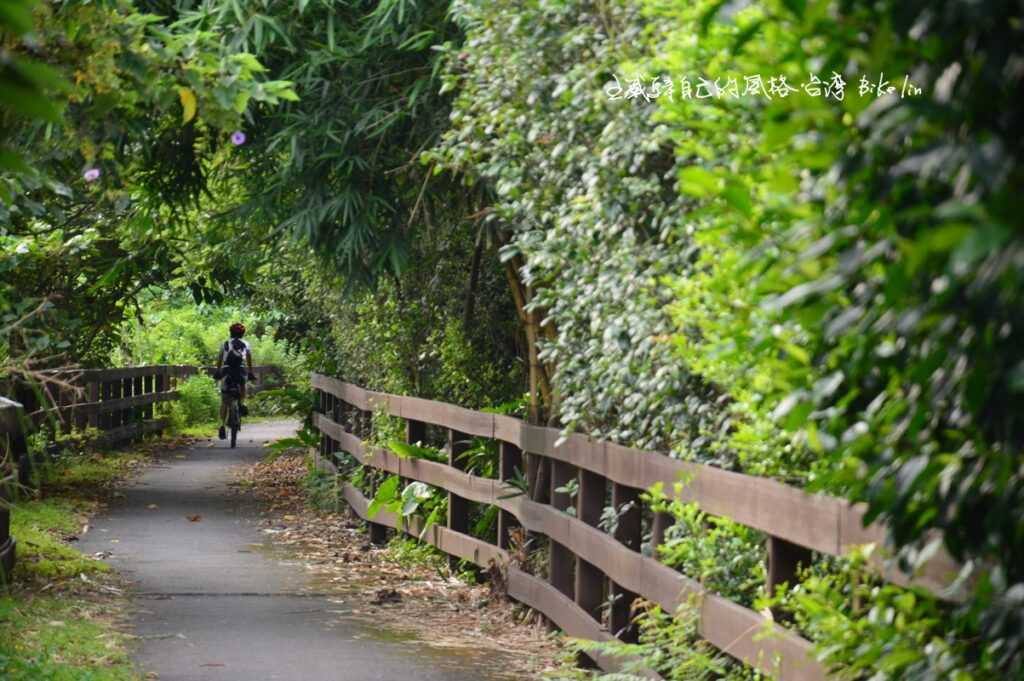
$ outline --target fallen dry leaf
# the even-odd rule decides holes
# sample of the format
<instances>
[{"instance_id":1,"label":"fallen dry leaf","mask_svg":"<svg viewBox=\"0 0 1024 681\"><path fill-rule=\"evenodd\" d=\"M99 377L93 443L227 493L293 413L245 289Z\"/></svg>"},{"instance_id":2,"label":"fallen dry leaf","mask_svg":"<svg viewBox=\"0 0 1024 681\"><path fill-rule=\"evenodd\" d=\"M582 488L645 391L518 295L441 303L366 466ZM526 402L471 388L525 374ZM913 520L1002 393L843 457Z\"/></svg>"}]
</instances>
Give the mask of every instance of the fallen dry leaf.
<instances>
[{"instance_id":1,"label":"fallen dry leaf","mask_svg":"<svg viewBox=\"0 0 1024 681\"><path fill-rule=\"evenodd\" d=\"M191 522L199 522L202 518L201 514L197 514L195 515L191 515L185 517Z\"/></svg>"}]
</instances>

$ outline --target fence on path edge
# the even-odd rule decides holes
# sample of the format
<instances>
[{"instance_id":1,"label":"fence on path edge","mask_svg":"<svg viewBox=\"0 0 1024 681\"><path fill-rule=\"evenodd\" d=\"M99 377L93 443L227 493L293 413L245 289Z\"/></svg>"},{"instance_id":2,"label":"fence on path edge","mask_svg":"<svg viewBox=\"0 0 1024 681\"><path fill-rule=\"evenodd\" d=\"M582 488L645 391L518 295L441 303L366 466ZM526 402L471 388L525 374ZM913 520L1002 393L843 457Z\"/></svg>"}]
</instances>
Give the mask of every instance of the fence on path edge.
<instances>
[{"instance_id":1,"label":"fence on path edge","mask_svg":"<svg viewBox=\"0 0 1024 681\"><path fill-rule=\"evenodd\" d=\"M764 615L706 590L702 584L640 552L644 524L651 528L653 545L662 543L672 517L641 504L640 493L660 482L667 496L696 504L708 514L725 517L761 531L768 537L768 587L796 582L797 566L810 563L813 552L840 556L856 544L885 543L885 527L863 523L864 508L841 499L811 493L771 480L670 458L663 453L634 449L576 434L564 438L558 429L534 426L514 417L474 411L441 402L375 392L314 372L310 383L316 392L314 424L321 434L318 467L336 472L337 452L346 452L361 464L444 490L448 495L448 522L424 529L420 521L382 510L369 518L370 499L346 481L340 491L353 511L368 523L371 539L381 542L388 527L419 537L453 557L487 568L493 563L506 569L508 595L540 612L572 637L601 641L636 636L630 625L630 606L637 596L659 605L669 613L693 597L699 609L698 635L720 650L782 681L822 681L829 676L813 655L813 644ZM405 419L407 442L425 441L428 426L447 430L448 464L403 456L365 443L357 433L367 433L373 410ZM959 600L964 594L949 589L960 567L941 551L914 577L878 564L883 576L894 583L922 587L946 599ZM529 574L510 562L510 530L517 526L549 538L548 580ZM498 441L500 458L498 479L484 478L465 472L459 456L473 435ZM469 535L470 502L498 508L497 545ZM507 482L518 468L531 480L537 467L547 467L548 488L527 494ZM612 535L597 527L608 497L616 510L632 502ZM594 661L611 672L621 666L613 657L593 654ZM611 604L606 628L599 614L607 594L621 596ZM561 490L574 479L578 482L575 502Z\"/></svg>"}]
</instances>

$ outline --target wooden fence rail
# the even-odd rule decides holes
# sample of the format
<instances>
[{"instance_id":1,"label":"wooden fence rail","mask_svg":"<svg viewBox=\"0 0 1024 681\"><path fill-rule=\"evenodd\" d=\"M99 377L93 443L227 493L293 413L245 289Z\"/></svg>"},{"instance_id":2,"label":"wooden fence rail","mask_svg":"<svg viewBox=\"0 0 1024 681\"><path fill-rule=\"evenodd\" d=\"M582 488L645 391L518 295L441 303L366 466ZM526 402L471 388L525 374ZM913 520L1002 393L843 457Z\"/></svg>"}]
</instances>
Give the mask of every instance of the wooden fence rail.
<instances>
[{"instance_id":1,"label":"wooden fence rail","mask_svg":"<svg viewBox=\"0 0 1024 681\"><path fill-rule=\"evenodd\" d=\"M508 594L543 613L570 635L597 640L634 637L629 620L630 604L637 595L672 612L686 600L699 609L698 634L719 649L783 681L822 681L828 675L813 656L811 643L763 615L710 592L698 582L640 552L645 523L655 545L663 541L670 518L639 503L640 492L660 483L668 497L696 503L706 513L727 517L765 533L768 544L768 586L796 582L797 565L811 563L812 551L839 556L856 544L885 541L885 528L863 523L863 509L836 498L814 494L770 480L673 459L662 453L638 450L579 435L564 436L556 429L533 426L513 417L473 411L444 403L374 392L314 372L311 382L317 393L315 423L323 438L318 458L327 468L335 468L335 452L344 451L365 465L444 490L449 496L447 524L429 528L422 538L450 555L486 567L492 562L509 566L509 529L518 524L549 539L550 553L547 582L512 565L508 570ZM407 421L407 441L424 440L427 425L447 429L449 464L398 456L387 450L369 446L345 425L349 421L365 432L370 412L377 409ZM950 599L963 596L948 590L959 569L948 556L938 555L917 575L909 576L880 564L885 577L900 584L922 586ZM471 435L499 441L500 467L498 479L482 478L459 469L457 454ZM404 526L395 514L380 512L368 518L368 498L347 482L342 493L355 513L370 523L371 538L380 538L386 526L419 536L423 530L416 521ZM485 504L499 509L497 546L469 535L469 503ZM547 467L548 488L526 494L507 483L515 469ZM613 535L598 528L599 517L609 497L617 510L628 504ZM619 595L603 627L599 610L607 595ZM559 490L575 478L576 502ZM614 670L617 661L598 657L600 666Z\"/></svg>"}]
</instances>

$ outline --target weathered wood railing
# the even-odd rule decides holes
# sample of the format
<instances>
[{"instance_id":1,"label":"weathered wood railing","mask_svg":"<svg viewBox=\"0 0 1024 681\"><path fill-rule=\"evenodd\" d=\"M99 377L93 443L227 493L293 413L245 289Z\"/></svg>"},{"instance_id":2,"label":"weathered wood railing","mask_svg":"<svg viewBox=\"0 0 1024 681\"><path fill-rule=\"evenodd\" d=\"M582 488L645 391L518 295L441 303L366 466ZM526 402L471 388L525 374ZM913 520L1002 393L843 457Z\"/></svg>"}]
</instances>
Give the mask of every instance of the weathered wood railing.
<instances>
[{"instance_id":1,"label":"weathered wood railing","mask_svg":"<svg viewBox=\"0 0 1024 681\"><path fill-rule=\"evenodd\" d=\"M774 481L673 459L662 453L638 450L575 434L563 439L559 430L531 425L513 417L473 411L448 404L370 391L315 373L311 383L317 394L315 425L323 435L318 460L333 469L336 452L343 451L368 466L442 489L449 494L447 525L430 527L422 538L450 555L486 567L491 561L508 566L508 595L539 611L572 636L601 641L634 635L629 623L631 602L639 596L672 612L693 597L699 609L698 633L715 647L783 681L820 681L828 676L813 656L811 643L763 615L706 590L700 583L640 552L645 520L655 545L662 542L669 518L639 504L640 492L660 483L668 497L696 503L707 513L726 517L765 533L768 543L768 586L795 582L798 563L809 564L812 551L839 556L855 545L885 541L885 527L863 524L863 509L838 498L812 494ZM447 430L449 464L400 457L387 450L369 446L345 427L348 422L365 431L371 411L377 409L406 420L408 441L425 440L427 424ZM551 540L548 582L509 565L509 529L518 524ZM489 479L462 472L457 458L471 435L499 441L500 478ZM883 574L893 582L922 586L948 598L957 596L946 591L959 569L946 555L931 560L923 573L912 577L891 569ZM387 526L419 536L423 530L418 522L402 524L396 514L381 511L368 519L369 500L355 487L345 482L342 494L356 514L368 521L372 538L380 539ZM497 546L469 535L469 502L498 507L499 511ZM527 495L505 482L524 467L548 466L548 489ZM631 502L630 510L620 517L613 536L597 527L608 496L616 510ZM607 629L601 625L600 609L606 594L621 595L611 606ZM573 501L559 489L575 478L578 484L574 515L565 512ZM616 669L616 660L595 655L601 667Z\"/></svg>"},{"instance_id":2,"label":"weathered wood railing","mask_svg":"<svg viewBox=\"0 0 1024 681\"><path fill-rule=\"evenodd\" d=\"M216 367L201 367L186 365L153 365L131 368L89 369L55 372L52 376L65 382L68 387L56 393L51 407L30 409L30 414L34 422L41 425L51 418L56 419L63 431L90 426L103 431L101 441L112 444L164 429L167 421L153 418L155 403L178 400L177 384L179 380L201 373L212 375ZM280 367L268 365L252 367L258 382L249 389L252 394L281 383L283 379ZM23 402L35 401L34 396L23 392Z\"/></svg>"},{"instance_id":3,"label":"weathered wood railing","mask_svg":"<svg viewBox=\"0 0 1024 681\"><path fill-rule=\"evenodd\" d=\"M49 406L39 406L37 397L23 389L20 396L36 426L56 425L64 432L91 427L102 431L98 439L100 443L113 444L165 429L166 419L154 418L154 404L178 399L177 381L193 368L179 365L155 365L129 368L88 369L53 372L49 377L68 386L56 389Z\"/></svg>"}]
</instances>

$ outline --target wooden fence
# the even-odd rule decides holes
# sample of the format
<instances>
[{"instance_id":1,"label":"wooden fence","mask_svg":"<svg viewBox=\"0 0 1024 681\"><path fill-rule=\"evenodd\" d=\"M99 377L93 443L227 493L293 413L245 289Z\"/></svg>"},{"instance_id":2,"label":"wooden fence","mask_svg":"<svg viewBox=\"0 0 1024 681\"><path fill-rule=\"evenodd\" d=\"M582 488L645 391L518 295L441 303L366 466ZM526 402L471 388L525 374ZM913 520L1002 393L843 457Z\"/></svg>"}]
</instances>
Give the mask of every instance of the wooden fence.
<instances>
[{"instance_id":1,"label":"wooden fence","mask_svg":"<svg viewBox=\"0 0 1024 681\"><path fill-rule=\"evenodd\" d=\"M161 430L166 427L166 420L154 418L154 404L178 399L177 384L193 367L173 365L155 365L129 368L94 369L53 372L50 377L65 383L68 387L54 391L50 406L41 406L37 395L25 388L19 390L19 397L36 427L54 426L66 433L74 429L94 428L100 431L99 442L105 444L113 444Z\"/></svg>"},{"instance_id":2,"label":"wooden fence","mask_svg":"<svg viewBox=\"0 0 1024 681\"><path fill-rule=\"evenodd\" d=\"M318 460L335 471L335 452L344 451L365 465L445 490L448 495L448 523L428 528L421 538L452 556L486 567L492 562L507 567L508 595L541 612L571 636L601 641L636 636L630 625L630 604L639 596L672 612L692 598L699 612L698 634L720 650L782 681L822 681L828 675L812 654L813 644L763 615L708 591L698 582L640 552L644 525L651 528L652 544L662 544L671 516L653 512L640 503L640 493L660 482L669 497L696 503L708 514L726 517L765 533L768 544L768 586L794 583L798 564L809 564L813 552L839 556L855 545L886 542L884 526L864 525L863 508L833 497L812 494L778 482L673 459L663 453L638 450L576 434L563 439L559 430L531 425L513 417L473 411L448 404L369 391L320 374L311 375L317 395L315 425L323 435ZM449 464L398 456L387 450L366 445L356 432L367 432L371 412L378 409L406 421L408 442L425 441L428 425L447 430ZM549 538L550 554L546 581L509 564L510 529L518 525ZM929 561L922 573L912 577L878 564L885 577L893 582L924 587L945 598L963 598L949 589L959 567L943 553ZM383 510L368 518L369 500L356 487L344 482L341 492L355 513L368 521L372 539L380 540L387 526L419 536L424 528ZM473 436L497 440L500 454L499 476L495 480L466 473L458 457ZM469 535L470 502L498 507L498 543L492 544ZM506 483L516 469L533 471L544 466L549 487L526 494ZM612 535L598 528L601 512L609 499L616 509L627 507ZM599 613L608 593L620 597L611 605L606 628ZM570 496L559 490L575 478L578 484L574 506ZM595 655L596 662L608 670L617 670L616 659Z\"/></svg>"},{"instance_id":3,"label":"wooden fence","mask_svg":"<svg viewBox=\"0 0 1024 681\"><path fill-rule=\"evenodd\" d=\"M163 429L166 425L165 420L153 418L153 404L178 399L177 381L201 373L212 374L216 367L200 367L185 365L154 365L140 367L105 369L91 369L56 372L53 377L64 381L70 386L54 395L53 405L47 408L37 408L37 397L24 389L19 396L37 425L44 424L51 416L58 421L63 431L90 426L103 431L102 441L111 444ZM258 382L250 390L250 395L281 384L284 377L279 366L255 366L253 370Z\"/></svg>"}]
</instances>

